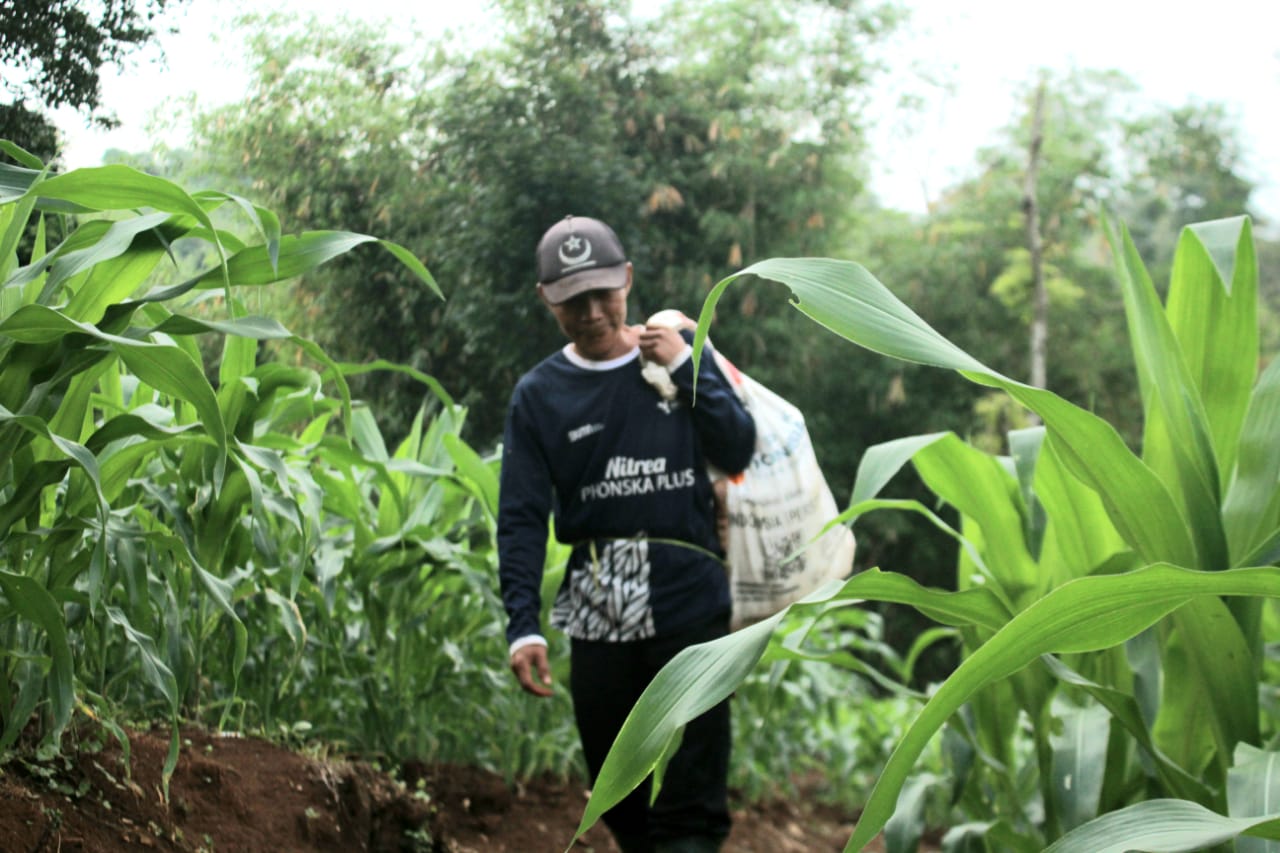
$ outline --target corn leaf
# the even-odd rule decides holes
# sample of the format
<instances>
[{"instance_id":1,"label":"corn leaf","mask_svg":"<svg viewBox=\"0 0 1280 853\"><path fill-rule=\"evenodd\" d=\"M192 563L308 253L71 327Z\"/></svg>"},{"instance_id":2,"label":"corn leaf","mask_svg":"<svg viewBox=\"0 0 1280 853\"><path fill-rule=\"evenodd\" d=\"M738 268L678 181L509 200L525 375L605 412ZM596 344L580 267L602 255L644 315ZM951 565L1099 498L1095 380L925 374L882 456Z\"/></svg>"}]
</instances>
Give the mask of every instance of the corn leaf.
<instances>
[{"instance_id":1,"label":"corn leaf","mask_svg":"<svg viewBox=\"0 0 1280 853\"><path fill-rule=\"evenodd\" d=\"M193 198L202 203L209 201L217 203L223 200L229 200L241 209L254 227L267 249L269 261L274 265L278 264L279 246L281 235L281 228L278 217L273 211L255 204L238 195L217 191L208 190L192 194ZM230 239L222 239L223 245L230 245ZM238 246L235 250L239 250L243 246Z\"/></svg>"},{"instance_id":2,"label":"corn leaf","mask_svg":"<svg viewBox=\"0 0 1280 853\"><path fill-rule=\"evenodd\" d=\"M468 445L454 434L447 434L443 437L444 445L457 468L465 486L479 499L489 519L496 520L498 505L498 477L489 465Z\"/></svg>"},{"instance_id":3,"label":"corn leaf","mask_svg":"<svg viewBox=\"0 0 1280 853\"><path fill-rule=\"evenodd\" d=\"M191 431L203 432L203 427L198 424L173 426L171 412L155 405L149 405L111 418L106 421L91 434L85 445L92 452L96 454L113 442L132 437L141 437L155 441L163 441L180 436Z\"/></svg>"},{"instance_id":4,"label":"corn leaf","mask_svg":"<svg viewBox=\"0 0 1280 853\"><path fill-rule=\"evenodd\" d=\"M40 302L47 302L57 287L101 263L122 257L129 251L137 237L164 224L170 218L165 213L155 213L113 222L94 221L80 228L66 241L55 250L29 265L18 270L5 282L6 286L20 286L37 280L47 273L48 279L41 292ZM127 258L123 263L133 263Z\"/></svg>"},{"instance_id":5,"label":"corn leaf","mask_svg":"<svg viewBox=\"0 0 1280 853\"><path fill-rule=\"evenodd\" d=\"M40 170L44 168L44 165L40 159L20 146L9 140L0 140L0 151L2 151L21 164L34 170Z\"/></svg>"},{"instance_id":6,"label":"corn leaf","mask_svg":"<svg viewBox=\"0 0 1280 853\"><path fill-rule=\"evenodd\" d=\"M1068 667L1053 655L1045 655L1042 660L1049 672L1062 682L1081 688L1109 712L1112 721L1124 727L1151 762L1157 775L1166 789L1183 799L1208 802L1215 795L1206 785L1164 754L1156 744L1136 698L1129 693L1091 681Z\"/></svg>"},{"instance_id":7,"label":"corn leaf","mask_svg":"<svg viewBox=\"0 0 1280 853\"><path fill-rule=\"evenodd\" d=\"M26 198L11 207L2 208L3 236L0 236L0 283L6 282L17 262L16 252L27 227L27 223L35 204L35 198ZM11 311L2 311L1 316ZM0 303L1 309L4 303Z\"/></svg>"},{"instance_id":8,"label":"corn leaf","mask_svg":"<svg viewBox=\"0 0 1280 853\"><path fill-rule=\"evenodd\" d=\"M40 704L46 697L44 687L46 679L38 664L34 660L26 659L18 662L8 677L18 688L17 695L6 708L6 724L0 735L0 752L7 751L17 740Z\"/></svg>"},{"instance_id":9,"label":"corn leaf","mask_svg":"<svg viewBox=\"0 0 1280 853\"><path fill-rule=\"evenodd\" d=\"M403 263L424 284L434 293L443 298L432 276L414 256L401 246L368 235L337 231L312 231L297 236L287 235L280 238L278 246L252 246L239 251L226 260L225 277L233 286L250 286L263 285L298 277L363 244L376 242ZM221 286L224 280L223 267L210 270L196 279L195 283L201 287ZM273 258L272 248L279 248Z\"/></svg>"},{"instance_id":10,"label":"corn leaf","mask_svg":"<svg viewBox=\"0 0 1280 853\"><path fill-rule=\"evenodd\" d=\"M1175 255L1166 309L1171 328L1186 360L1191 378L1203 401L1219 471L1225 474L1234 468L1239 434L1257 372L1259 349L1257 313L1258 273L1249 218L1239 217L1194 224L1183 229Z\"/></svg>"},{"instance_id":11,"label":"corn leaf","mask_svg":"<svg viewBox=\"0 0 1280 853\"><path fill-rule=\"evenodd\" d=\"M1260 749L1242 744L1236 750L1232 767L1228 775L1228 815L1238 818L1280 814L1280 753ZM1245 837L1237 839L1235 846L1236 853L1271 853L1275 847L1260 839Z\"/></svg>"},{"instance_id":12,"label":"corn leaf","mask_svg":"<svg viewBox=\"0 0 1280 853\"><path fill-rule=\"evenodd\" d=\"M942 780L932 774L922 774L912 778L904 787L897 810L884 829L885 853L917 853L925 827L925 814L926 796L932 788L941 784Z\"/></svg>"},{"instance_id":13,"label":"corn leaf","mask_svg":"<svg viewBox=\"0 0 1280 853\"><path fill-rule=\"evenodd\" d=\"M1196 560L1182 565L1207 569L1223 568L1227 563L1226 541L1219 510L1221 481L1204 404L1185 357L1141 259L1126 229L1121 228L1119 236L1108 232L1116 259L1116 273L1124 296L1129 329L1145 410L1143 460L1160 476L1176 499L1195 539Z\"/></svg>"},{"instance_id":14,"label":"corn leaf","mask_svg":"<svg viewBox=\"0 0 1280 853\"><path fill-rule=\"evenodd\" d=\"M127 166L117 164L93 168L83 168L48 178L38 184L40 197L67 201L91 209L105 211L147 208L190 216L212 231L213 226L204 207L179 186L163 178L142 172Z\"/></svg>"},{"instance_id":15,"label":"corn leaf","mask_svg":"<svg viewBox=\"0 0 1280 853\"><path fill-rule=\"evenodd\" d=\"M123 611L113 606L103 608L109 618L124 634L137 653L141 664L144 678L164 696L171 712L177 711L179 705L179 696L177 682L172 671L157 652L153 638L135 628Z\"/></svg>"},{"instance_id":16,"label":"corn leaf","mask_svg":"<svg viewBox=\"0 0 1280 853\"><path fill-rule=\"evenodd\" d=\"M663 668L640 697L620 731L606 759L579 827L578 835L586 831L601 815L637 786L656 767L666 747L686 723L730 694L767 650L771 633L788 613L822 616L825 607L833 602L865 600L894 601L913 605L934 619L949 625L983 625L996 628L1007 620L1007 611L989 590L980 589L952 592L924 588L907 576L872 569L854 576L843 584L832 582L773 616L714 641L685 649Z\"/></svg>"},{"instance_id":17,"label":"corn leaf","mask_svg":"<svg viewBox=\"0 0 1280 853\"><path fill-rule=\"evenodd\" d=\"M19 427L31 434L47 440L51 446L57 450L61 456L79 465L94 487L100 509L105 513L107 504L101 485L98 462L95 456L83 445L50 432L47 423L38 417L26 415L15 415L0 405L0 425Z\"/></svg>"},{"instance_id":18,"label":"corn leaf","mask_svg":"<svg viewBox=\"0 0 1280 853\"><path fill-rule=\"evenodd\" d=\"M620 801L654 771L673 740L679 737L684 725L725 699L747 675L767 648L773 630L785 614L785 610L767 619L744 628L718 640L688 647L676 655L645 690L627 718L605 760L575 836L580 837L610 808Z\"/></svg>"},{"instance_id":19,"label":"corn leaf","mask_svg":"<svg viewBox=\"0 0 1280 853\"><path fill-rule=\"evenodd\" d=\"M290 338L292 334L274 319L260 316L244 316L225 321L197 318L176 314L172 314L150 331L174 335L197 335L211 332L254 340L277 340Z\"/></svg>"},{"instance_id":20,"label":"corn leaf","mask_svg":"<svg viewBox=\"0 0 1280 853\"><path fill-rule=\"evenodd\" d=\"M849 502L852 506L877 496L884 487L918 451L950 434L943 432L898 439L872 446L867 449L859 463L854 486Z\"/></svg>"},{"instance_id":21,"label":"corn leaf","mask_svg":"<svg viewBox=\"0 0 1280 853\"><path fill-rule=\"evenodd\" d=\"M1175 613L1173 623L1183 650L1185 672L1180 678L1166 672L1166 683L1171 686L1160 708L1160 722L1171 729L1210 734L1217 747L1216 754L1222 764L1212 777L1220 781L1227 760L1239 742L1257 743L1259 739L1257 665L1249 643L1228 606L1217 598L1197 598Z\"/></svg>"},{"instance_id":22,"label":"corn leaf","mask_svg":"<svg viewBox=\"0 0 1280 853\"><path fill-rule=\"evenodd\" d=\"M1280 490L1275 487L1280 481L1280 451L1274 438L1280 434L1280 359L1274 359L1262 374L1253 393L1241 430L1235 476L1227 491L1222 510L1226 532L1230 544L1232 565L1238 565L1247 557L1254 556L1269 540L1273 540L1280 526ZM1256 561L1271 562L1273 558Z\"/></svg>"},{"instance_id":23,"label":"corn leaf","mask_svg":"<svg viewBox=\"0 0 1280 853\"><path fill-rule=\"evenodd\" d=\"M1024 539L1030 558L1040 561L1048 521L1045 510L1034 489L1036 472L1045 442L1045 431L1042 426L1010 431L1007 435L1011 460L1017 480L1023 513Z\"/></svg>"},{"instance_id":24,"label":"corn leaf","mask_svg":"<svg viewBox=\"0 0 1280 853\"><path fill-rule=\"evenodd\" d=\"M330 369L340 373L342 377L356 376L375 371L387 371L399 373L410 377L427 386L446 409L454 409L456 405L453 398L435 378L411 366L392 363L381 359L376 359L368 362L358 363L333 363Z\"/></svg>"},{"instance_id":25,"label":"corn leaf","mask_svg":"<svg viewBox=\"0 0 1280 853\"><path fill-rule=\"evenodd\" d=\"M227 335L223 341L222 357L219 364L219 389L236 388L243 390L244 386L238 381L251 374L256 365L257 341L263 338L235 335ZM226 417L226 423L234 429L235 417ZM224 409L224 415L232 414ZM282 326L278 328L281 332L285 331Z\"/></svg>"},{"instance_id":26,"label":"corn leaf","mask_svg":"<svg viewBox=\"0 0 1280 853\"><path fill-rule=\"evenodd\" d=\"M273 589L268 588L263 591L268 601L276 607L280 615L280 620L293 645L295 653L300 653L304 650L307 639L307 630L301 613L295 601L282 595Z\"/></svg>"},{"instance_id":27,"label":"corn leaf","mask_svg":"<svg viewBox=\"0 0 1280 853\"><path fill-rule=\"evenodd\" d=\"M909 772L933 735L976 692L1017 672L1044 654L1096 651L1123 643L1198 596L1238 595L1280 597L1280 569L1254 568L1202 573L1161 563L1127 574L1080 578L1061 587L1016 615L976 651L942 684L900 740L878 780L845 850L858 850L870 842L890 818ZM767 647L767 635L787 612L845 597L883 600L877 588L888 575L866 573L853 577L834 593L824 590L762 622L717 641L688 649L662 670L636 704L613 745L579 827L579 835L648 774L679 727L732 692ZM940 594L931 608L935 614L939 606L961 594Z\"/></svg>"},{"instance_id":28,"label":"corn leaf","mask_svg":"<svg viewBox=\"0 0 1280 853\"><path fill-rule=\"evenodd\" d=\"M406 518L387 519L382 517L380 511L379 528L384 529L392 524L401 529L410 524L416 508L421 506L422 487L423 479L416 478L412 473L389 468L387 474L400 492L406 495L408 506L408 513ZM392 459L398 462L417 462L422 447L424 410L419 408L406 436L396 448Z\"/></svg>"},{"instance_id":29,"label":"corn leaf","mask_svg":"<svg viewBox=\"0 0 1280 853\"><path fill-rule=\"evenodd\" d=\"M247 651L247 630L232 604L234 589L229 582L214 575L201 565L185 542L180 537L164 533L151 535L151 539L169 549L174 554L184 556L199 583L224 616L230 621L233 629L233 651L230 670L234 680L238 681L239 673L243 667Z\"/></svg>"},{"instance_id":30,"label":"corn leaf","mask_svg":"<svg viewBox=\"0 0 1280 853\"><path fill-rule=\"evenodd\" d=\"M74 701L74 666L64 617L61 609L49 592L33 579L0 569L0 587L14 612L39 627L47 637L51 667L47 677L49 698L55 727L50 734L51 741L56 742L59 735L69 723Z\"/></svg>"},{"instance_id":31,"label":"corn leaf","mask_svg":"<svg viewBox=\"0 0 1280 853\"><path fill-rule=\"evenodd\" d=\"M1020 384L981 364L932 329L857 263L828 259L771 259L754 264L717 284L704 303L695 337L695 359L699 359L715 306L725 289L741 275L752 274L781 282L794 291L796 308L837 334L857 344L895 358L957 370L976 383L1001 388L1040 416L1060 455L1076 477L1098 493L1116 529L1145 562L1165 561L1180 565L1196 566L1196 551L1181 510L1161 478L1132 453L1111 424L1047 391Z\"/></svg>"},{"instance_id":32,"label":"corn leaf","mask_svg":"<svg viewBox=\"0 0 1280 853\"><path fill-rule=\"evenodd\" d=\"M43 164L34 158L26 159L16 156L17 161L25 163L25 167L0 162L0 204L8 204L23 198L28 192L33 184L40 180L43 173ZM0 140L0 145L13 145L9 142ZM21 153L22 149L15 145L14 149ZM7 148L3 150L12 155L12 151Z\"/></svg>"},{"instance_id":33,"label":"corn leaf","mask_svg":"<svg viewBox=\"0 0 1280 853\"><path fill-rule=\"evenodd\" d=\"M1068 830L1083 824L1097 815L1107 765L1106 758L1110 725L1110 716L1105 708L1097 706L1086 708L1062 708L1054 715L1062 727L1049 738L1053 748L1052 781L1054 794L1059 803L1063 828Z\"/></svg>"},{"instance_id":34,"label":"corn leaf","mask_svg":"<svg viewBox=\"0 0 1280 853\"><path fill-rule=\"evenodd\" d=\"M1255 568L1201 573L1161 563L1122 575L1087 577L1063 585L1021 612L985 644L973 652L941 686L899 742L875 786L846 849L859 850L877 834L893 812L898 793L929 739L976 690L1015 673L1042 654L1095 651L1122 643L1196 597L1204 595L1249 595L1280 596L1280 569Z\"/></svg>"},{"instance_id":35,"label":"corn leaf","mask_svg":"<svg viewBox=\"0 0 1280 853\"><path fill-rule=\"evenodd\" d=\"M1114 528L1098 495L1073 475L1058 455L1053 440L1048 440L1041 449L1035 470L1034 492L1048 519L1040 559L1043 574L1041 591L1045 592L1073 578L1085 576L1125 549L1125 543Z\"/></svg>"},{"instance_id":36,"label":"corn leaf","mask_svg":"<svg viewBox=\"0 0 1280 853\"><path fill-rule=\"evenodd\" d=\"M1280 814L1251 818L1229 818L1215 813L1195 803L1179 800L1158 799L1144 802L1106 814L1069 833L1047 848L1044 853L1127 853L1139 850L1149 853L1179 853L1202 850L1224 843L1243 835L1280 840Z\"/></svg>"},{"instance_id":37,"label":"corn leaf","mask_svg":"<svg viewBox=\"0 0 1280 853\"><path fill-rule=\"evenodd\" d=\"M339 396L343 426L349 433L351 428L352 404L350 389L343 372L336 362L320 347L313 342L299 337L293 337L291 341L312 358L326 366L325 378L332 380L336 384Z\"/></svg>"},{"instance_id":38,"label":"corn leaf","mask_svg":"<svg viewBox=\"0 0 1280 853\"><path fill-rule=\"evenodd\" d=\"M399 260L423 282L434 293L440 298L444 297L433 277L424 265L409 250L391 241L379 240L379 244Z\"/></svg>"},{"instance_id":39,"label":"corn leaf","mask_svg":"<svg viewBox=\"0 0 1280 853\"><path fill-rule=\"evenodd\" d=\"M225 463L227 435L215 394L199 364L177 346L131 342L127 345L115 345L120 358L137 376L158 391L189 402L194 405L207 434L213 439L219 450L219 472ZM220 472L215 478L215 486L221 479Z\"/></svg>"},{"instance_id":40,"label":"corn leaf","mask_svg":"<svg viewBox=\"0 0 1280 853\"><path fill-rule=\"evenodd\" d=\"M83 333L110 345L130 369L142 380L157 390L193 404L207 432L224 456L226 448L226 432L215 394L198 363L180 347L167 344L156 344L104 333L92 325L74 320L52 309L39 305L27 305L0 324L0 332L22 342L46 343L77 333Z\"/></svg>"},{"instance_id":41,"label":"corn leaf","mask_svg":"<svg viewBox=\"0 0 1280 853\"><path fill-rule=\"evenodd\" d=\"M94 353L97 357L94 363L81 366L68 383L57 410L48 422L50 431L81 442L94 428L91 400L103 375L114 366L114 360L104 354Z\"/></svg>"},{"instance_id":42,"label":"corn leaf","mask_svg":"<svg viewBox=\"0 0 1280 853\"><path fill-rule=\"evenodd\" d=\"M1005 598L1019 608L1038 585L1038 567L1027 550L1022 516L1018 510L1022 504L1017 481L992 457L966 444L953 435L918 451L913 460L925 484L940 498L953 506L967 519L980 526L988 578L1000 586Z\"/></svg>"},{"instance_id":43,"label":"corn leaf","mask_svg":"<svg viewBox=\"0 0 1280 853\"><path fill-rule=\"evenodd\" d=\"M357 450L371 461L378 463L386 463L390 458L383 436L372 413L367 407L362 406L354 410L352 420L352 428L353 442Z\"/></svg>"},{"instance_id":44,"label":"corn leaf","mask_svg":"<svg viewBox=\"0 0 1280 853\"><path fill-rule=\"evenodd\" d=\"M63 312L69 317L91 323L98 323L112 306L136 294L166 255L167 246L149 230L136 234L125 252L113 257L102 258L80 257L77 264L88 273L75 289ZM54 265L54 276L59 283L63 277L62 263Z\"/></svg>"}]
</instances>

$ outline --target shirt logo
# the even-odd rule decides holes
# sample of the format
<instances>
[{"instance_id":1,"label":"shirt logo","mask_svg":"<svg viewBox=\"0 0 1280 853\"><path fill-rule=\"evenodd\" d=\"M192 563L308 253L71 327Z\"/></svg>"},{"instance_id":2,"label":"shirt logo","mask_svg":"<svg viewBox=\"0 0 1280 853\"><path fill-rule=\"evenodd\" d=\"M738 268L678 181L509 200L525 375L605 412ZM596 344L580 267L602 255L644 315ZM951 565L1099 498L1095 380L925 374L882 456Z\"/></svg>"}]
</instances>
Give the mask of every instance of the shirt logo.
<instances>
[{"instance_id":1,"label":"shirt logo","mask_svg":"<svg viewBox=\"0 0 1280 853\"><path fill-rule=\"evenodd\" d=\"M638 496L693 488L695 483L693 467L669 472L665 457L637 458L619 455L608 459L602 480L580 487L579 500L583 502L613 498Z\"/></svg>"},{"instance_id":2,"label":"shirt logo","mask_svg":"<svg viewBox=\"0 0 1280 853\"><path fill-rule=\"evenodd\" d=\"M657 408L665 414L670 415L681 406L680 401L676 400L669 400L661 399L657 404Z\"/></svg>"},{"instance_id":3,"label":"shirt logo","mask_svg":"<svg viewBox=\"0 0 1280 853\"><path fill-rule=\"evenodd\" d=\"M569 431L567 435L570 442L573 443L594 434L598 433L604 429L604 423L595 423L580 426Z\"/></svg>"},{"instance_id":4,"label":"shirt logo","mask_svg":"<svg viewBox=\"0 0 1280 853\"><path fill-rule=\"evenodd\" d=\"M611 458L606 465L605 478L608 479L665 473L667 460L663 457L657 457L646 459L639 459L619 455Z\"/></svg>"}]
</instances>

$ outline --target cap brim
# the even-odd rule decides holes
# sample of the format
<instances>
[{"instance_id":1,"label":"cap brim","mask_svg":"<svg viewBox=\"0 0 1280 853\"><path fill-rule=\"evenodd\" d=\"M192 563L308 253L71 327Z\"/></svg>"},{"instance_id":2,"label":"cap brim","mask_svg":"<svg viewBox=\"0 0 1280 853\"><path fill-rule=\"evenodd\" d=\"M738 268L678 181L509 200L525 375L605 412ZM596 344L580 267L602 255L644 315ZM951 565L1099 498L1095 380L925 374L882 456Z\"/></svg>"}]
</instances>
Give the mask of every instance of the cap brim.
<instances>
[{"instance_id":1,"label":"cap brim","mask_svg":"<svg viewBox=\"0 0 1280 853\"><path fill-rule=\"evenodd\" d=\"M584 270L564 277L554 282L541 284L543 294L549 303L558 305L584 292L592 290L606 289L610 290L625 287L627 280L627 265L623 263L614 266Z\"/></svg>"}]
</instances>

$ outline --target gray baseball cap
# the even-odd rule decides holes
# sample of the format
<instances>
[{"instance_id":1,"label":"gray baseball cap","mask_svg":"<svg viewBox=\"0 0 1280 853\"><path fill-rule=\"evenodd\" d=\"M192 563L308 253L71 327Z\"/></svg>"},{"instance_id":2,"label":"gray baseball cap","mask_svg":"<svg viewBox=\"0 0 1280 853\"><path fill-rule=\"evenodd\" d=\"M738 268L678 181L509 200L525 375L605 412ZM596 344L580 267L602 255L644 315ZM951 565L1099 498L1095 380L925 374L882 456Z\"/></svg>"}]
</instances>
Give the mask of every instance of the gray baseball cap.
<instances>
[{"instance_id":1,"label":"gray baseball cap","mask_svg":"<svg viewBox=\"0 0 1280 853\"><path fill-rule=\"evenodd\" d=\"M597 219L569 215L546 230L537 247L538 281L548 302L560 304L583 292L598 289L617 289L625 286L627 279L627 260L619 239L608 225Z\"/></svg>"}]
</instances>

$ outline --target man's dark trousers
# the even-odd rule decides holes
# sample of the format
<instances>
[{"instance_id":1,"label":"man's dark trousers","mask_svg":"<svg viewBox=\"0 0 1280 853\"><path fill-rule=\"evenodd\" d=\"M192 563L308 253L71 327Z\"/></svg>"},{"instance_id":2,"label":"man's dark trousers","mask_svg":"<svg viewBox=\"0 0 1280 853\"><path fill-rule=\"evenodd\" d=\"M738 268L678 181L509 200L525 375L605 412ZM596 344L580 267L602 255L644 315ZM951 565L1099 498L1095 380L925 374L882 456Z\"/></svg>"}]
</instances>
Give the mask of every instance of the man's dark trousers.
<instances>
[{"instance_id":1,"label":"man's dark trousers","mask_svg":"<svg viewBox=\"0 0 1280 853\"><path fill-rule=\"evenodd\" d=\"M687 724L680 747L667 765L658 799L650 809L651 785L648 779L603 817L626 853L644 853L663 841L688 838L710 841L714 850L730 829L726 782L731 740L730 713L727 699ZM570 685L577 724L591 777L594 782L617 733L641 693L663 665L684 648L728 634L728 614L671 636L621 643L572 640Z\"/></svg>"}]
</instances>

